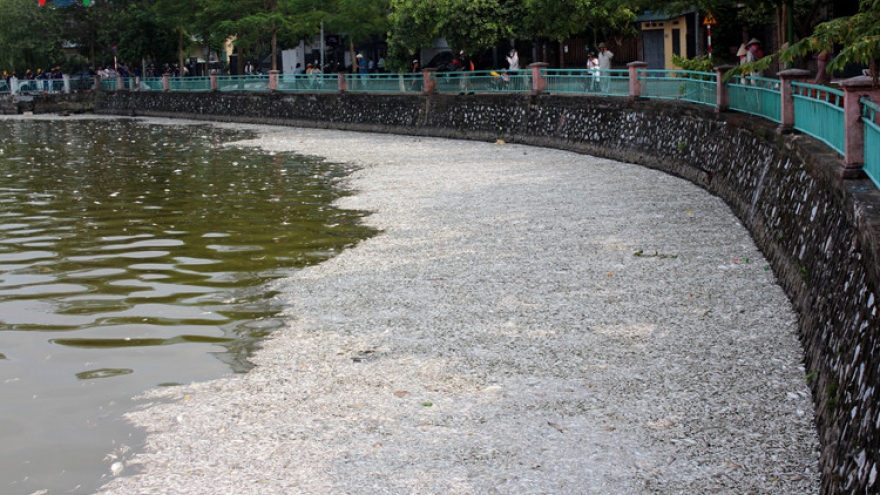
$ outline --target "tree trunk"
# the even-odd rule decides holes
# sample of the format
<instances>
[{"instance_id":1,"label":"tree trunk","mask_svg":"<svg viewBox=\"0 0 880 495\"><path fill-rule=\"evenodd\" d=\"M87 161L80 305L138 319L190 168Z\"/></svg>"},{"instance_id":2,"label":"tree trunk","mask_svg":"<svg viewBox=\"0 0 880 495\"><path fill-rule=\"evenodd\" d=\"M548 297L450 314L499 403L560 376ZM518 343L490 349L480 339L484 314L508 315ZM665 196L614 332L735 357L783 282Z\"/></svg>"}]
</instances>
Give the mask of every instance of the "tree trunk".
<instances>
[{"instance_id":1,"label":"tree trunk","mask_svg":"<svg viewBox=\"0 0 880 495\"><path fill-rule=\"evenodd\" d=\"M349 50L350 48L351 68L352 73L357 73L358 68L357 67L357 63L355 49L353 39L349 36L350 45Z\"/></svg>"},{"instance_id":2,"label":"tree trunk","mask_svg":"<svg viewBox=\"0 0 880 495\"><path fill-rule=\"evenodd\" d=\"M240 46L236 46L237 60L237 75L244 75L244 65L245 65L243 53L243 48Z\"/></svg>"},{"instance_id":3,"label":"tree trunk","mask_svg":"<svg viewBox=\"0 0 880 495\"><path fill-rule=\"evenodd\" d=\"M184 60L185 56L184 49L184 30L183 26L179 26L179 42L178 46L179 52L179 64L178 69L180 77L184 75Z\"/></svg>"},{"instance_id":4,"label":"tree trunk","mask_svg":"<svg viewBox=\"0 0 880 495\"><path fill-rule=\"evenodd\" d=\"M272 32L272 37L271 46L272 44L271 53L271 71L277 71L277 26L273 21Z\"/></svg>"}]
</instances>

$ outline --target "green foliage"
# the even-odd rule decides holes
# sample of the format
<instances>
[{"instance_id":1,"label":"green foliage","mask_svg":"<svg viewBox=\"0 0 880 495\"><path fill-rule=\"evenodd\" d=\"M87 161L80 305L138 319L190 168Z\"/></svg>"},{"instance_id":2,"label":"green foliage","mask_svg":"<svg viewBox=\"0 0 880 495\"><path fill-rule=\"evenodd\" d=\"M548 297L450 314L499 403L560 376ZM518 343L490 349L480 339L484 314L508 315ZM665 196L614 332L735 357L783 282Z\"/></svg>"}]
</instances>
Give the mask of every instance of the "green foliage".
<instances>
[{"instance_id":1,"label":"green foliage","mask_svg":"<svg viewBox=\"0 0 880 495\"><path fill-rule=\"evenodd\" d=\"M56 9L40 8L35 0L7 0L0 4L0 23L3 27L0 31L0 66L2 70L17 71L44 69L58 61L61 46L60 27L61 19Z\"/></svg>"},{"instance_id":2,"label":"green foliage","mask_svg":"<svg viewBox=\"0 0 880 495\"><path fill-rule=\"evenodd\" d=\"M803 57L809 54L824 51L832 52L834 46L843 46L842 50L832 59L827 68L829 73L842 68L851 63L869 65L875 86L878 86L878 65L880 65L880 0L861 0L859 13L853 16L839 18L820 24L814 29L813 34L799 41L780 53L781 61L791 61L798 57Z\"/></svg>"},{"instance_id":3,"label":"green foliage","mask_svg":"<svg viewBox=\"0 0 880 495\"><path fill-rule=\"evenodd\" d=\"M732 77L757 73L761 73L766 70L769 69L777 55L775 54L770 54L754 62L741 64L727 71L723 76L723 81L727 81Z\"/></svg>"},{"instance_id":4,"label":"green foliage","mask_svg":"<svg viewBox=\"0 0 880 495\"><path fill-rule=\"evenodd\" d=\"M673 54L672 59L674 65L685 70L703 72L712 72L716 66L721 65L722 61L714 57L704 56L699 56L693 59L690 59Z\"/></svg>"}]
</instances>

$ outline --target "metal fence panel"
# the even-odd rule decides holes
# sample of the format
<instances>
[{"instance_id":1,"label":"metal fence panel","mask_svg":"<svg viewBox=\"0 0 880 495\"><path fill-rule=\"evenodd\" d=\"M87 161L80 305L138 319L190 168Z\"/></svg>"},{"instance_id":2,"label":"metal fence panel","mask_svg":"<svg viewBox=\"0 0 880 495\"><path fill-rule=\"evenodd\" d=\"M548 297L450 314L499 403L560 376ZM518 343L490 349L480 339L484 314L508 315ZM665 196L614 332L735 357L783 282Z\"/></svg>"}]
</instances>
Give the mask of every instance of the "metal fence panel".
<instances>
[{"instance_id":1,"label":"metal fence panel","mask_svg":"<svg viewBox=\"0 0 880 495\"><path fill-rule=\"evenodd\" d=\"M337 74L329 74L321 73L319 74L280 75L277 85L277 91L295 92L299 91L306 92L338 92L339 87ZM268 89L268 79L266 82L266 89Z\"/></svg>"},{"instance_id":2,"label":"metal fence panel","mask_svg":"<svg viewBox=\"0 0 880 495\"><path fill-rule=\"evenodd\" d=\"M418 93L422 91L423 81L423 75L420 73L404 73L400 74L388 73L386 74L346 74L345 76L347 91L352 92L377 93Z\"/></svg>"},{"instance_id":3,"label":"metal fence panel","mask_svg":"<svg viewBox=\"0 0 880 495\"><path fill-rule=\"evenodd\" d=\"M641 96L648 98L668 99L688 101L713 106L717 105L717 90L716 75L712 73L682 70L639 70L639 79L641 86Z\"/></svg>"},{"instance_id":4,"label":"metal fence panel","mask_svg":"<svg viewBox=\"0 0 880 495\"><path fill-rule=\"evenodd\" d=\"M814 137L827 144L840 154L844 154L845 144L845 124L843 104L843 91L823 86L796 82L792 82L795 118L794 129Z\"/></svg>"},{"instance_id":5,"label":"metal fence panel","mask_svg":"<svg viewBox=\"0 0 880 495\"><path fill-rule=\"evenodd\" d=\"M781 89L779 80L757 77L738 77L728 82L730 109L762 117L777 123L781 122Z\"/></svg>"},{"instance_id":6,"label":"metal fence panel","mask_svg":"<svg viewBox=\"0 0 880 495\"><path fill-rule=\"evenodd\" d=\"M863 169L876 186L880 188L880 105L876 104L865 98L861 100L862 106L862 120L864 124L864 164Z\"/></svg>"},{"instance_id":7,"label":"metal fence panel","mask_svg":"<svg viewBox=\"0 0 880 495\"><path fill-rule=\"evenodd\" d=\"M557 94L587 94L611 96L629 96L629 77L628 70L614 69L610 70L588 69L543 69L542 74L547 82L547 92Z\"/></svg>"}]
</instances>

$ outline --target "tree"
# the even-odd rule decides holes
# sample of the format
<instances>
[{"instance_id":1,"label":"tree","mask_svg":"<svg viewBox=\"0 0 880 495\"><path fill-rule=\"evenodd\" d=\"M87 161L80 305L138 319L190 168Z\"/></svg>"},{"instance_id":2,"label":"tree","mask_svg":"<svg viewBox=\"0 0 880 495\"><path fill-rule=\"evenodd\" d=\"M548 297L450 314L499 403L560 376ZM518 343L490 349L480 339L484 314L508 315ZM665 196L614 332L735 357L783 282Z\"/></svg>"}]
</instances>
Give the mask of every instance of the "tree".
<instances>
[{"instance_id":1,"label":"tree","mask_svg":"<svg viewBox=\"0 0 880 495\"><path fill-rule=\"evenodd\" d=\"M390 17L391 29L389 37L389 55L397 61L431 44L435 38L445 38L450 45L469 54L478 53L513 37L520 25L517 21L521 16L520 2L501 0L392 0Z\"/></svg>"},{"instance_id":2,"label":"tree","mask_svg":"<svg viewBox=\"0 0 880 495\"><path fill-rule=\"evenodd\" d=\"M841 50L829 63L827 69L830 72L844 68L847 64L863 64L869 67L874 86L878 87L878 66L880 66L880 0L860 0L859 12L852 16L839 18L817 25L811 35L801 40L779 54L782 61L791 61L798 57L804 57L811 53L826 51L832 54L834 46L842 46Z\"/></svg>"},{"instance_id":3,"label":"tree","mask_svg":"<svg viewBox=\"0 0 880 495\"><path fill-rule=\"evenodd\" d=\"M178 63L180 74L183 75L185 64L186 51L192 43L191 31L195 24L197 11L191 4L174 0L156 0L154 7L155 11L164 22L175 33L177 41Z\"/></svg>"},{"instance_id":4,"label":"tree","mask_svg":"<svg viewBox=\"0 0 880 495\"><path fill-rule=\"evenodd\" d=\"M40 7L37 2L29 0L5 0L0 3L0 24L3 28L0 32L0 67L12 73L30 69L45 68L60 61L62 50L61 23L57 10L54 6Z\"/></svg>"},{"instance_id":5,"label":"tree","mask_svg":"<svg viewBox=\"0 0 880 495\"><path fill-rule=\"evenodd\" d=\"M327 26L348 36L351 59L354 63L356 57L355 50L355 45L368 40L377 35L385 35L391 26L389 15L392 3L388 0L375 0L371 1L357 0L337 0L331 11L327 12ZM352 62L352 72L357 72L357 66Z\"/></svg>"}]
</instances>

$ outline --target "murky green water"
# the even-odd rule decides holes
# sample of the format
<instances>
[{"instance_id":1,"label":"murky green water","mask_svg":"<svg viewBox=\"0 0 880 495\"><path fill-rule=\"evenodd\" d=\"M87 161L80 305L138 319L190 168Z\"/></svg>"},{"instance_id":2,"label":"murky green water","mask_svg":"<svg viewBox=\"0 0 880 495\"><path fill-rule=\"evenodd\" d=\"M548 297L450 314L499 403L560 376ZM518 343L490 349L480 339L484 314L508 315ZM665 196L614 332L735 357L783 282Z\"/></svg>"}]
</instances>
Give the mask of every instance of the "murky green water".
<instances>
[{"instance_id":1,"label":"murky green water","mask_svg":"<svg viewBox=\"0 0 880 495\"><path fill-rule=\"evenodd\" d=\"M119 415L134 406L131 397L151 387L211 378L248 369L247 354L262 337L281 325L265 282L327 258L375 233L358 222L364 213L336 209L329 204L342 193L335 186L349 167L286 154L269 155L253 149L220 146L248 136L207 126L161 126L132 121L85 120L67 121L0 120L0 440L0 494L29 495L42 489L54 493L91 493L109 473L112 457L143 440Z\"/></svg>"}]
</instances>

